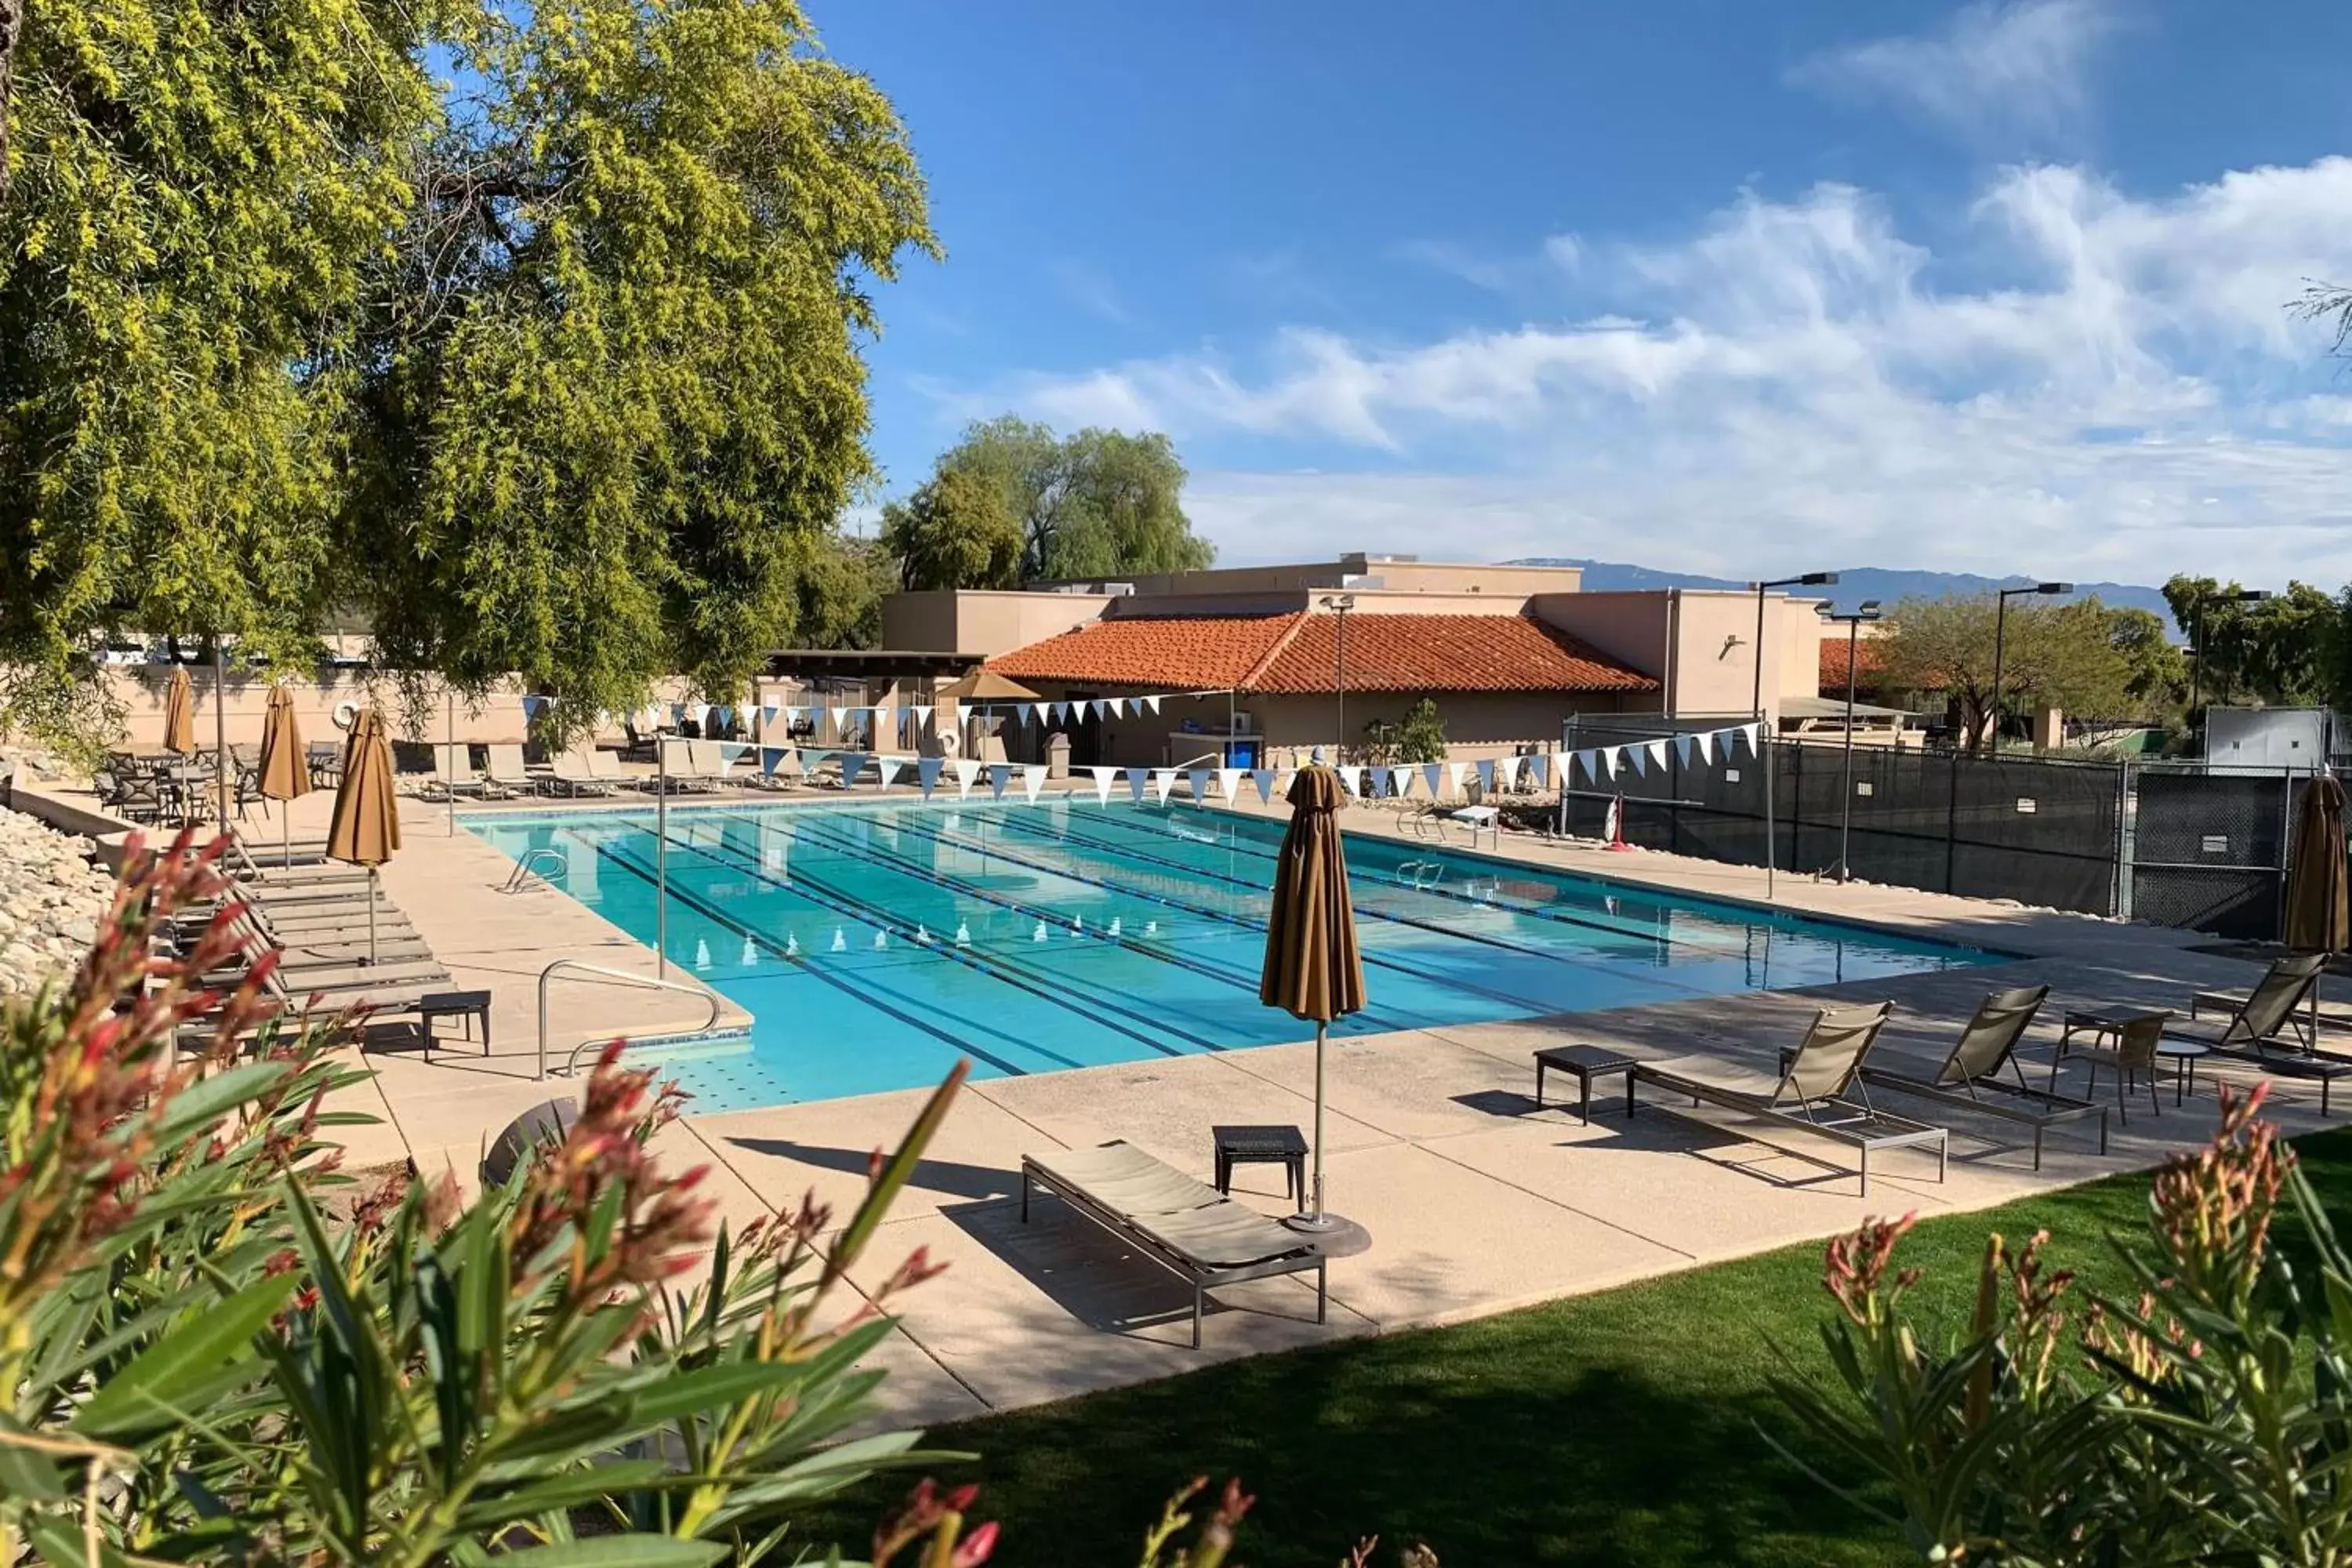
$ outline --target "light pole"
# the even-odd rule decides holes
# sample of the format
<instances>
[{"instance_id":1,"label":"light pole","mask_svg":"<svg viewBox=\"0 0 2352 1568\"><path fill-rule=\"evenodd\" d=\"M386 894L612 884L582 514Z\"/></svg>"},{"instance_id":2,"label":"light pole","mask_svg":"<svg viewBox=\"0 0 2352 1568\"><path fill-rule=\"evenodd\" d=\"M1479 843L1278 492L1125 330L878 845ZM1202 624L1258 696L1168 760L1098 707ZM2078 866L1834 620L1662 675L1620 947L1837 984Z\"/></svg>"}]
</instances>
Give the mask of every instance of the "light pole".
<instances>
[{"instance_id":1,"label":"light pole","mask_svg":"<svg viewBox=\"0 0 2352 1568\"><path fill-rule=\"evenodd\" d=\"M2012 596L2030 595L2063 595L2074 592L2074 584L2063 582L2045 582L2021 587L1997 589L1996 659L1991 694L1992 721L1991 749L1996 757L2000 749L2003 690L2003 663L2005 652L2005 618L2007 600Z\"/></svg>"},{"instance_id":2,"label":"light pole","mask_svg":"<svg viewBox=\"0 0 2352 1568\"><path fill-rule=\"evenodd\" d=\"M1863 602L1853 613L1840 615L1825 605L1822 607L1825 620L1848 626L1848 644L1843 766L1843 796L1839 860L1837 864L1838 879L1842 884L1851 879L1849 854L1852 807L1854 787L1853 774L1854 715L1857 675L1858 629L1861 623L1878 621L1882 616L1881 602L1874 600Z\"/></svg>"},{"instance_id":3,"label":"light pole","mask_svg":"<svg viewBox=\"0 0 2352 1568\"><path fill-rule=\"evenodd\" d=\"M2204 756L2206 727L2200 713L2202 667L2205 661L2204 615L2207 605L2221 603L2260 603L2274 596L2267 590L2233 589L2226 592L2200 596L2194 603L2191 655L2192 683L2189 711L2197 723L2199 739L2198 755Z\"/></svg>"},{"instance_id":4,"label":"light pole","mask_svg":"<svg viewBox=\"0 0 2352 1568\"><path fill-rule=\"evenodd\" d=\"M1774 895L1777 855L1774 799L1775 755L1764 745L1767 729L1761 694L1767 590L1792 586L1835 585L1840 579L1835 572L1816 572L1774 580L1756 582L1757 605L1752 712L1758 723L1756 760L1763 773L1765 817L1765 854L1768 900Z\"/></svg>"},{"instance_id":5,"label":"light pole","mask_svg":"<svg viewBox=\"0 0 2352 1568\"><path fill-rule=\"evenodd\" d=\"M1353 594L1324 595L1318 601L1320 607L1333 614L1336 619L1335 684L1335 723L1337 731L1332 764L1336 767L1344 763L1345 730L1344 725L1344 679L1345 616L1355 607L1356 601Z\"/></svg>"}]
</instances>

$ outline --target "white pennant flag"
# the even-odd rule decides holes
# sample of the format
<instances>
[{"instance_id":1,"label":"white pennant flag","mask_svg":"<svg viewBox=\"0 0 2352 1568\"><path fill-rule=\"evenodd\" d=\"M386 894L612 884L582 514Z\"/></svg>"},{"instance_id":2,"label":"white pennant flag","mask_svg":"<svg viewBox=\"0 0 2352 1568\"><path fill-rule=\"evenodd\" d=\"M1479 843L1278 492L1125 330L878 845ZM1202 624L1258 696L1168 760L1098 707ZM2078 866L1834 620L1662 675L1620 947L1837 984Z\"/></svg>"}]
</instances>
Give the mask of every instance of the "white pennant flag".
<instances>
[{"instance_id":1,"label":"white pennant flag","mask_svg":"<svg viewBox=\"0 0 2352 1568\"><path fill-rule=\"evenodd\" d=\"M928 756L919 759L918 763L919 783L924 798L928 800L936 787L943 768L943 758Z\"/></svg>"},{"instance_id":2,"label":"white pennant flag","mask_svg":"<svg viewBox=\"0 0 2352 1568\"><path fill-rule=\"evenodd\" d=\"M851 787L863 771L867 759L867 753L853 752L840 752L840 778L845 789Z\"/></svg>"},{"instance_id":3,"label":"white pennant flag","mask_svg":"<svg viewBox=\"0 0 2352 1568\"><path fill-rule=\"evenodd\" d=\"M1120 770L1111 766L1093 765L1089 770L1094 779L1099 804L1108 805L1112 786Z\"/></svg>"},{"instance_id":4,"label":"white pennant flag","mask_svg":"<svg viewBox=\"0 0 2352 1568\"><path fill-rule=\"evenodd\" d=\"M1159 695L1149 695L1140 700L1149 707L1150 713L1156 716L1161 711L1160 704L1163 699Z\"/></svg>"},{"instance_id":5,"label":"white pennant flag","mask_svg":"<svg viewBox=\"0 0 2352 1568\"><path fill-rule=\"evenodd\" d=\"M829 710L837 734L843 731L848 716L852 710L845 706L833 706Z\"/></svg>"},{"instance_id":6,"label":"white pennant flag","mask_svg":"<svg viewBox=\"0 0 2352 1568\"><path fill-rule=\"evenodd\" d=\"M1442 798L1444 792L1444 764L1437 763L1431 763L1423 765L1422 772L1429 795L1433 801Z\"/></svg>"},{"instance_id":7,"label":"white pennant flag","mask_svg":"<svg viewBox=\"0 0 2352 1568\"><path fill-rule=\"evenodd\" d=\"M1490 794L1495 791L1496 783L1496 764L1491 758L1478 761L1475 765L1476 773L1483 790Z\"/></svg>"},{"instance_id":8,"label":"white pennant flag","mask_svg":"<svg viewBox=\"0 0 2352 1568\"><path fill-rule=\"evenodd\" d=\"M1666 766L1667 742L1664 738L1648 742L1647 749L1653 763L1662 769Z\"/></svg>"},{"instance_id":9,"label":"white pennant flag","mask_svg":"<svg viewBox=\"0 0 2352 1568\"><path fill-rule=\"evenodd\" d=\"M1469 765L1462 763L1447 763L1445 766L1448 779L1454 794L1461 795L1466 794L1464 788L1464 781L1469 771Z\"/></svg>"},{"instance_id":10,"label":"white pennant flag","mask_svg":"<svg viewBox=\"0 0 2352 1568\"><path fill-rule=\"evenodd\" d=\"M1713 763L1716 735L1712 732L1702 731L1696 734L1693 739L1696 752L1702 763Z\"/></svg>"},{"instance_id":11,"label":"white pennant flag","mask_svg":"<svg viewBox=\"0 0 2352 1568\"><path fill-rule=\"evenodd\" d=\"M1145 767L1130 766L1123 770L1124 776L1129 785L1133 801L1140 805L1145 797L1146 789L1151 779L1151 770Z\"/></svg>"},{"instance_id":12,"label":"white pennant flag","mask_svg":"<svg viewBox=\"0 0 2352 1568\"><path fill-rule=\"evenodd\" d=\"M1496 774L1498 786L1505 794L1517 790L1519 777L1525 759L1515 755L1496 759Z\"/></svg>"},{"instance_id":13,"label":"white pennant flag","mask_svg":"<svg viewBox=\"0 0 2352 1568\"><path fill-rule=\"evenodd\" d=\"M887 790L905 765L905 759L892 756L883 756L876 758L881 786Z\"/></svg>"},{"instance_id":14,"label":"white pennant flag","mask_svg":"<svg viewBox=\"0 0 2352 1568\"><path fill-rule=\"evenodd\" d=\"M1622 748L1609 748L1601 750L1599 753L1608 778L1614 781L1622 755Z\"/></svg>"},{"instance_id":15,"label":"white pennant flag","mask_svg":"<svg viewBox=\"0 0 2352 1568\"><path fill-rule=\"evenodd\" d=\"M722 770L730 768L756 748L746 742L721 742L719 747L722 762Z\"/></svg>"},{"instance_id":16,"label":"white pennant flag","mask_svg":"<svg viewBox=\"0 0 2352 1568\"><path fill-rule=\"evenodd\" d=\"M1023 784L1025 797L1028 803L1034 805L1037 802L1041 791L1047 779L1048 768L1044 764L1030 763L1023 765Z\"/></svg>"},{"instance_id":17,"label":"white pennant flag","mask_svg":"<svg viewBox=\"0 0 2352 1568\"><path fill-rule=\"evenodd\" d=\"M957 781L959 799L968 799L971 791L979 775L981 764L975 759L957 758L950 764Z\"/></svg>"},{"instance_id":18,"label":"white pennant flag","mask_svg":"<svg viewBox=\"0 0 2352 1568\"><path fill-rule=\"evenodd\" d=\"M1210 775L1210 770L1199 766L1187 770L1187 781L1192 798L1196 804L1206 800L1207 781Z\"/></svg>"},{"instance_id":19,"label":"white pennant flag","mask_svg":"<svg viewBox=\"0 0 2352 1568\"><path fill-rule=\"evenodd\" d=\"M1347 793L1360 796L1362 793L1362 782L1363 769L1360 765L1347 764L1335 767L1334 771Z\"/></svg>"},{"instance_id":20,"label":"white pennant flag","mask_svg":"<svg viewBox=\"0 0 2352 1568\"><path fill-rule=\"evenodd\" d=\"M1229 767L1217 769L1216 776L1218 792L1229 802L1236 801L1238 785L1246 770Z\"/></svg>"},{"instance_id":21,"label":"white pennant flag","mask_svg":"<svg viewBox=\"0 0 2352 1568\"><path fill-rule=\"evenodd\" d=\"M1371 796L1377 798L1388 796L1391 792L1392 769L1383 765L1373 765L1368 771Z\"/></svg>"},{"instance_id":22,"label":"white pennant flag","mask_svg":"<svg viewBox=\"0 0 2352 1568\"><path fill-rule=\"evenodd\" d=\"M988 773L994 800L1002 801L1012 779L1012 767L1007 763L992 763L988 765Z\"/></svg>"},{"instance_id":23,"label":"white pennant flag","mask_svg":"<svg viewBox=\"0 0 2352 1568\"><path fill-rule=\"evenodd\" d=\"M1252 770L1251 775L1259 792L1262 803L1270 805L1273 798L1276 778L1276 770L1270 768L1258 768Z\"/></svg>"},{"instance_id":24,"label":"white pennant flag","mask_svg":"<svg viewBox=\"0 0 2352 1568\"><path fill-rule=\"evenodd\" d=\"M929 724L935 708L930 705L911 705L908 710L914 716L918 728L927 728Z\"/></svg>"},{"instance_id":25,"label":"white pennant flag","mask_svg":"<svg viewBox=\"0 0 2352 1568\"><path fill-rule=\"evenodd\" d=\"M1151 780L1157 804L1166 805L1173 787L1176 776L1174 771L1170 769L1153 769L1151 773Z\"/></svg>"}]
</instances>

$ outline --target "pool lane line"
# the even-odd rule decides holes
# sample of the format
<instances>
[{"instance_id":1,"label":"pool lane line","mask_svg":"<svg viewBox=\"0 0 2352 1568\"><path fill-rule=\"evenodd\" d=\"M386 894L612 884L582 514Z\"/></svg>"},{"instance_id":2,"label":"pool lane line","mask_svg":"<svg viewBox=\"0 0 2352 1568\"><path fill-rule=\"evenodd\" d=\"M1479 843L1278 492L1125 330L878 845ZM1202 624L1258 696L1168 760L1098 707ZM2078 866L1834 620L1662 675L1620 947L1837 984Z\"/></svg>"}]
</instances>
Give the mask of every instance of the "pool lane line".
<instances>
[{"instance_id":1,"label":"pool lane line","mask_svg":"<svg viewBox=\"0 0 2352 1568\"><path fill-rule=\"evenodd\" d=\"M1030 1071L881 999L867 996L838 973L807 963L804 958L788 955L761 933L702 899L679 889L672 881L669 891L683 903L724 928L734 931L775 953L777 957L866 1005L870 1006L943 1043L958 1052L971 1054L1010 1076L1028 1076ZM654 871L612 844L597 844L596 855L656 888L657 898L659 883ZM777 1076L790 1086L787 1075L779 1072Z\"/></svg>"},{"instance_id":2,"label":"pool lane line","mask_svg":"<svg viewBox=\"0 0 2352 1568\"><path fill-rule=\"evenodd\" d=\"M1548 910L1541 907L1479 899L1447 888L1395 882L1396 888L1469 906L1654 944L1665 950L1679 949L1712 958L1738 958L1745 955L1729 947L1717 947L1660 932ZM1105 850L1248 886L1255 885L1229 874L1194 867L1092 836L1066 831L1058 837L1076 840ZM1236 836L1232 848L1258 860L1273 860L1278 853ZM1005 826L1035 836L1041 830L1031 824L1008 822ZM1211 848L1225 848L1224 844L1188 838Z\"/></svg>"},{"instance_id":3,"label":"pool lane line","mask_svg":"<svg viewBox=\"0 0 2352 1568\"><path fill-rule=\"evenodd\" d=\"M1257 979L1245 972L1223 968L1173 951L1141 937L1110 936L1097 928L1079 933L1098 942L1111 943L1155 962L1165 963L1255 996L1258 988ZM1061 924L1060 914L909 861L891 861L887 868L929 883L944 890L1007 910L1024 918ZM1405 1030L1436 1026L1433 1023L1400 1019L1369 1009L1352 1016L1382 1031ZM876 861L876 858L839 840L821 839L796 830L795 840L806 837L811 843L862 861ZM1107 889L1125 894L1127 889ZM902 827L898 831L919 831Z\"/></svg>"},{"instance_id":4,"label":"pool lane line","mask_svg":"<svg viewBox=\"0 0 2352 1568\"><path fill-rule=\"evenodd\" d=\"M984 856L993 855L1011 864L1153 902L1240 929L1263 933L1266 923L1199 904L1191 903L1169 894L1119 886L1072 868L1030 859L1005 851L901 825L898 831L914 833L952 847L975 849ZM1540 999L1497 991L1465 979L1446 977L1440 981L1423 970L1370 948L1360 952L1362 963L1480 996L1515 1010L1519 1016L1543 1016L1564 1010ZM1447 936L1551 960L1568 967L1600 968L1596 964L1583 963L1438 927L1425 925L1421 928ZM1714 994L1672 982L1659 983L1691 996Z\"/></svg>"},{"instance_id":5,"label":"pool lane line","mask_svg":"<svg viewBox=\"0 0 2352 1568\"><path fill-rule=\"evenodd\" d=\"M1105 1019L1096 1010L1080 1005L1050 980L997 955L993 959L974 951L939 942L918 943L913 934L916 926L885 909L800 870L789 880L777 880L753 858L740 865L720 857L745 857L752 853L726 844L722 830L717 851L692 837L676 842L726 871L747 872L767 885L795 892L852 920L895 931L910 946L946 956L985 977L1002 982L1130 1038L1164 1056L1179 1058L1192 1054L1128 1026ZM1228 1047L1191 1032L1097 997L1097 1001L1129 1018L1198 1046L1203 1051L1220 1051ZM1097 1065L1077 1060L1025 1039L1022 1044L1070 1069Z\"/></svg>"}]
</instances>

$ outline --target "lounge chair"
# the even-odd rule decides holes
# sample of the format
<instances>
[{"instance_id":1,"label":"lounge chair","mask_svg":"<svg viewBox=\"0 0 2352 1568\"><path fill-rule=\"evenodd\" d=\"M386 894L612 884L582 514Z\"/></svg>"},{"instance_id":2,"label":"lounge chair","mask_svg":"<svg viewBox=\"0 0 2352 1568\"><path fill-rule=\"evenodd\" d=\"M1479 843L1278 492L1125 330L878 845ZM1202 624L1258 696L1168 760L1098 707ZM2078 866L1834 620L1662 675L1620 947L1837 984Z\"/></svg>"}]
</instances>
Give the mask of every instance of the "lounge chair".
<instances>
[{"instance_id":1,"label":"lounge chair","mask_svg":"<svg viewBox=\"0 0 2352 1568\"><path fill-rule=\"evenodd\" d=\"M1023 1157L1022 1216L1027 1221L1032 1184L1055 1194L1081 1214L1193 1286L1192 1347L1201 1347L1205 1292L1218 1286L1312 1270L1317 1275L1318 1322L1326 1321L1328 1308L1326 1257L1309 1239L1122 1141L1092 1148Z\"/></svg>"},{"instance_id":2,"label":"lounge chair","mask_svg":"<svg viewBox=\"0 0 2352 1568\"><path fill-rule=\"evenodd\" d=\"M460 797L492 799L510 798L510 792L475 775L470 760L470 747L460 744L436 744L429 749L433 763L422 790L427 798L441 800Z\"/></svg>"},{"instance_id":3,"label":"lounge chair","mask_svg":"<svg viewBox=\"0 0 2352 1568\"><path fill-rule=\"evenodd\" d=\"M614 791L614 783L600 775L594 761L599 752L592 747L565 752L553 759L549 782L550 791L576 796L583 795L610 796Z\"/></svg>"},{"instance_id":4,"label":"lounge chair","mask_svg":"<svg viewBox=\"0 0 2352 1568\"><path fill-rule=\"evenodd\" d=\"M635 784L637 778L623 766L624 759L620 753L598 748L592 748L586 752L590 777L615 788Z\"/></svg>"},{"instance_id":5,"label":"lounge chair","mask_svg":"<svg viewBox=\"0 0 2352 1568\"><path fill-rule=\"evenodd\" d=\"M726 787L731 765L728 758L725 745L716 741L689 741L687 745L690 787L714 793L721 791Z\"/></svg>"},{"instance_id":6,"label":"lounge chair","mask_svg":"<svg viewBox=\"0 0 2352 1568\"><path fill-rule=\"evenodd\" d=\"M2316 1009L2317 984L2326 966L2326 954L2299 954L2278 960L2242 999L2227 992L2203 992L2192 999L2192 1020L2200 1011L2219 1006L2229 1010L2228 1021L2220 1029L2174 1026L2164 1031L2172 1037L2204 1047L2207 1055L2252 1063L2274 1076L2317 1081L2321 1087L2321 1114L2328 1114L2333 1081L2352 1075L2352 1058L2317 1049L2317 1027L2335 1021Z\"/></svg>"},{"instance_id":7,"label":"lounge chair","mask_svg":"<svg viewBox=\"0 0 2352 1568\"><path fill-rule=\"evenodd\" d=\"M1892 1002L1878 1005L1821 1009L1801 1042L1789 1054L1778 1081L1757 1079L1738 1083L1714 1072L1703 1076L1670 1061L1638 1063L1628 1078L1628 1111L1634 1110L1636 1085L1643 1083L1738 1111L1792 1131L1811 1133L1857 1150L1862 1194L1866 1194L1871 1152L1932 1145L1937 1151L1939 1183L1947 1171L1948 1131L1876 1110L1860 1084L1860 1068L1892 1011Z\"/></svg>"},{"instance_id":8,"label":"lounge chair","mask_svg":"<svg viewBox=\"0 0 2352 1568\"><path fill-rule=\"evenodd\" d=\"M530 769L525 760L523 746L518 743L490 743L486 746L486 764L484 775L488 784L516 794L536 794L540 792L541 777Z\"/></svg>"},{"instance_id":9,"label":"lounge chair","mask_svg":"<svg viewBox=\"0 0 2352 1568\"><path fill-rule=\"evenodd\" d=\"M2101 1154L2108 1152L2108 1125L2105 1107L2029 1085L2015 1049L2048 994L2048 985L1997 991L1986 996L1932 1078L1867 1061L1859 1069L1862 1079L1869 1085L2032 1127L2033 1133L2033 1169L2041 1170L2044 1132L2050 1126L2096 1117ZM2014 1083L2000 1078L2005 1067L2014 1078Z\"/></svg>"}]
</instances>

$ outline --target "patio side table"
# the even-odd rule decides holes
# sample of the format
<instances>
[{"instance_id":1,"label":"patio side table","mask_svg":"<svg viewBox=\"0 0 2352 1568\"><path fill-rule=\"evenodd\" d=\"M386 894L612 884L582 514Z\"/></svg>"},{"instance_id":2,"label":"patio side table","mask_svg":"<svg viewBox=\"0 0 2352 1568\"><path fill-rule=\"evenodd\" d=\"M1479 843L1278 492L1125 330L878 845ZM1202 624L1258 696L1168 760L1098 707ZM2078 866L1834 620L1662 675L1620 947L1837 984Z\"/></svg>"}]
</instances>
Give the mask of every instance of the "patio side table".
<instances>
[{"instance_id":1,"label":"patio side table","mask_svg":"<svg viewBox=\"0 0 2352 1568\"><path fill-rule=\"evenodd\" d=\"M1307 1200L1305 1165L1308 1147L1299 1128L1289 1125L1249 1124L1213 1126L1215 1185L1220 1192L1230 1194L1233 1171L1235 1165L1249 1163L1279 1163L1286 1168L1286 1195L1303 1205Z\"/></svg>"},{"instance_id":2,"label":"patio side table","mask_svg":"<svg viewBox=\"0 0 2352 1568\"><path fill-rule=\"evenodd\" d=\"M490 1010L492 995L488 990L463 990L426 994L418 1000L417 1008L425 1058L428 1062L437 1039L434 1026L438 1019L454 1017L461 1021L467 1040L472 1037L474 1017L480 1018L483 1055L490 1055Z\"/></svg>"},{"instance_id":3,"label":"patio side table","mask_svg":"<svg viewBox=\"0 0 2352 1568\"><path fill-rule=\"evenodd\" d=\"M1573 1045L1543 1049L1533 1053L1536 1068L1536 1100L1538 1109L1545 1108L1544 1089L1546 1070L1559 1070L1573 1074L1580 1085L1580 1118L1585 1124L1590 1125L1592 1079L1619 1073L1624 1076L1629 1115L1633 1108L1634 1093L1633 1069L1637 1065L1636 1059L1611 1048L1590 1045Z\"/></svg>"}]
</instances>

